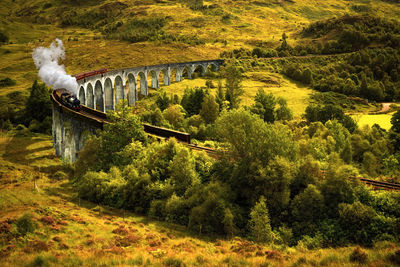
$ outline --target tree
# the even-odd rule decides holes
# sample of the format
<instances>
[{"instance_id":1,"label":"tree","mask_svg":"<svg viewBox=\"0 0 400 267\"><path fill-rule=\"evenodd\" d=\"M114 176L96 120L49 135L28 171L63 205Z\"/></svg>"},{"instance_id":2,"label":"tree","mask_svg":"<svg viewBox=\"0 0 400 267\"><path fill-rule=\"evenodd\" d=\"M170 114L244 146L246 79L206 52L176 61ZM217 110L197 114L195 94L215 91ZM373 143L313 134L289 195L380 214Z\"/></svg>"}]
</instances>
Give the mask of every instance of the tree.
<instances>
[{"instance_id":1,"label":"tree","mask_svg":"<svg viewBox=\"0 0 400 267\"><path fill-rule=\"evenodd\" d=\"M281 97L278 97L277 102L279 105L275 112L276 114L276 119L280 121L285 121L293 119L293 115L292 111L288 107L286 99Z\"/></svg>"},{"instance_id":2,"label":"tree","mask_svg":"<svg viewBox=\"0 0 400 267\"><path fill-rule=\"evenodd\" d=\"M255 98L254 97L255 103L251 108L251 111L255 114L259 115L264 121L272 123L275 121L275 114L274 109L275 111L276 100L273 94L272 93L266 94L264 90L261 87L257 92Z\"/></svg>"},{"instance_id":3,"label":"tree","mask_svg":"<svg viewBox=\"0 0 400 267\"><path fill-rule=\"evenodd\" d=\"M392 116L391 121L392 126L391 130L397 133L400 133L400 110L398 111Z\"/></svg>"},{"instance_id":4,"label":"tree","mask_svg":"<svg viewBox=\"0 0 400 267\"><path fill-rule=\"evenodd\" d=\"M288 48L287 39L288 37L285 32L282 34L282 40L281 38L282 43L280 49L281 50L286 50Z\"/></svg>"},{"instance_id":5,"label":"tree","mask_svg":"<svg viewBox=\"0 0 400 267\"><path fill-rule=\"evenodd\" d=\"M171 180L175 190L177 196L181 196L185 193L186 189L190 187L194 183L198 183L199 181L197 174L195 170L195 160L187 148L181 148L174 157L170 164L169 168L171 175Z\"/></svg>"},{"instance_id":6,"label":"tree","mask_svg":"<svg viewBox=\"0 0 400 267\"><path fill-rule=\"evenodd\" d=\"M184 119L184 113L182 109L182 106L178 105L172 105L163 111L163 115L164 117L173 127L178 128L182 123Z\"/></svg>"},{"instance_id":7,"label":"tree","mask_svg":"<svg viewBox=\"0 0 400 267\"><path fill-rule=\"evenodd\" d=\"M119 152L126 146L132 142L132 140L137 140L145 143L147 141L145 133L139 117L133 114L133 108L127 105L126 101L121 101L116 107L116 111L108 111L108 117L112 122L104 125L104 129L100 134L100 147L98 157L100 165L106 172L112 165L119 166L118 160L119 158L117 152Z\"/></svg>"},{"instance_id":8,"label":"tree","mask_svg":"<svg viewBox=\"0 0 400 267\"><path fill-rule=\"evenodd\" d=\"M294 221L294 227L295 232L299 235L305 235L312 234L316 231L318 221L322 218L323 211L324 207L324 201L323 196L319 190L313 184L309 184L307 188L301 193L294 198L291 204L291 211Z\"/></svg>"},{"instance_id":9,"label":"tree","mask_svg":"<svg viewBox=\"0 0 400 267\"><path fill-rule=\"evenodd\" d=\"M160 109L162 111L166 109L170 104L172 102L170 98L167 95L165 91L161 92L163 93L159 93L155 102Z\"/></svg>"},{"instance_id":10,"label":"tree","mask_svg":"<svg viewBox=\"0 0 400 267\"><path fill-rule=\"evenodd\" d=\"M221 111L225 109L227 109L228 106L226 105L225 92L224 92L221 80L219 80L218 83L216 99L217 104L218 102L219 107L219 111Z\"/></svg>"},{"instance_id":11,"label":"tree","mask_svg":"<svg viewBox=\"0 0 400 267\"><path fill-rule=\"evenodd\" d=\"M262 196L252 209L250 213L249 227L251 236L255 241L260 242L267 243L271 241L272 237L272 232L269 220L268 210L265 202L265 198Z\"/></svg>"},{"instance_id":12,"label":"tree","mask_svg":"<svg viewBox=\"0 0 400 267\"><path fill-rule=\"evenodd\" d=\"M27 123L34 119L40 122L44 121L44 119L52 114L50 95L49 89L43 84L39 84L37 80L35 80L30 90L30 95L27 101L26 106L26 119Z\"/></svg>"},{"instance_id":13,"label":"tree","mask_svg":"<svg viewBox=\"0 0 400 267\"><path fill-rule=\"evenodd\" d=\"M181 101L181 106L186 110L187 114L189 117L197 114L200 112L204 98L207 92L205 92L202 88L198 88L192 89L187 88L186 90L185 88L184 94Z\"/></svg>"},{"instance_id":14,"label":"tree","mask_svg":"<svg viewBox=\"0 0 400 267\"><path fill-rule=\"evenodd\" d=\"M241 81L242 83L242 76L241 72L235 65L231 64L226 67L225 73L226 79L226 92L225 97L227 101L229 101L230 105L229 108L231 109L235 109L239 107L240 101L240 97L243 93L244 92L242 88Z\"/></svg>"},{"instance_id":15,"label":"tree","mask_svg":"<svg viewBox=\"0 0 400 267\"><path fill-rule=\"evenodd\" d=\"M219 114L219 104L215 101L215 97L213 95L209 94L210 95L206 95L204 99L202 104L202 108L200 112L201 117L203 118L206 123L213 123L217 118Z\"/></svg>"},{"instance_id":16,"label":"tree","mask_svg":"<svg viewBox=\"0 0 400 267\"><path fill-rule=\"evenodd\" d=\"M225 234L231 238L233 237L235 229L234 221L234 217L232 213L229 208L226 208L224 212L224 217L223 222Z\"/></svg>"},{"instance_id":17,"label":"tree","mask_svg":"<svg viewBox=\"0 0 400 267\"><path fill-rule=\"evenodd\" d=\"M310 69L308 68L304 70L302 74L302 79L303 83L307 84L309 84L307 85L312 84L313 80L312 73Z\"/></svg>"}]
</instances>

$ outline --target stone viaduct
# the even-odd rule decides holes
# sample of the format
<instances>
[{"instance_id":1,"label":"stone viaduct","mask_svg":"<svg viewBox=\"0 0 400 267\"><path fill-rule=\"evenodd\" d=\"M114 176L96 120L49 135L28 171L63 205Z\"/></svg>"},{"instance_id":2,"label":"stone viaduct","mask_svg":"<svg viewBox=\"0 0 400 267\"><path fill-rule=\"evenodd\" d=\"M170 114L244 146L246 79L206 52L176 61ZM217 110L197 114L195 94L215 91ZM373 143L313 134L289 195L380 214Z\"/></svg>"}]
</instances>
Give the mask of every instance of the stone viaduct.
<instances>
[{"instance_id":1,"label":"stone viaduct","mask_svg":"<svg viewBox=\"0 0 400 267\"><path fill-rule=\"evenodd\" d=\"M53 124L52 129L53 141L56 155L61 157L65 162L74 162L77 157L77 152L82 149L89 135L94 134L97 129L102 129L103 123L107 120L105 111L115 109L115 105L121 100L128 100L129 105L134 105L138 98L138 88L143 96L148 94L148 78L151 78L151 88L159 88L161 75L164 86L172 83L171 76L177 82L181 81L183 77L192 78L193 74L197 72L202 75L206 74L207 69L218 70L223 63L223 60L211 60L209 61L201 61L182 63L167 64L129 68L111 71L101 74L88 77L78 81L79 86L78 97L82 105L82 109L80 112L74 111L62 105L52 93L51 97L53 104Z\"/></svg>"},{"instance_id":2,"label":"stone viaduct","mask_svg":"<svg viewBox=\"0 0 400 267\"><path fill-rule=\"evenodd\" d=\"M121 100L127 100L129 105L134 105L139 98L138 89L142 95L148 95L148 87L156 89L160 87L161 81L163 85L170 85L173 79L177 82L181 81L183 77L191 79L194 73L197 72L202 75L206 74L207 69L218 70L223 63L223 60L210 60L208 61L200 61L181 63L166 64L129 68L111 71L101 74L89 77L78 81L79 85L79 91L77 96L82 104L94 109L104 112L115 109L116 104ZM151 85L148 84L148 79L151 79Z\"/></svg>"}]
</instances>

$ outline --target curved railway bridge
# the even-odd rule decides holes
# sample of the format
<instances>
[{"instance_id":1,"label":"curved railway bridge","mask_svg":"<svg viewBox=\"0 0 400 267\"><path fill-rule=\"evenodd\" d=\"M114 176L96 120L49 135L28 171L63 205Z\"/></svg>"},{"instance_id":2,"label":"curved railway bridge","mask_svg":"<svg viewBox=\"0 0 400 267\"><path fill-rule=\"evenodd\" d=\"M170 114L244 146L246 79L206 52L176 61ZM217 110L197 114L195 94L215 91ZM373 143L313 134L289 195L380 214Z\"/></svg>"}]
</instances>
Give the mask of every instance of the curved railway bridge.
<instances>
[{"instance_id":1,"label":"curved railway bridge","mask_svg":"<svg viewBox=\"0 0 400 267\"><path fill-rule=\"evenodd\" d=\"M83 108L79 111L73 110L63 105L57 97L57 90L53 91L51 98L53 105L53 122L52 129L53 141L56 155L61 157L64 161L73 162L77 159L77 152L81 150L90 134L94 134L97 129L102 129L104 124L110 122L107 118L105 111L115 109L115 105L121 100L127 100L129 105L135 105L136 100L138 100L138 89L140 89L140 93L144 95L148 95L148 77L151 78L151 87L155 88L159 88L159 81L161 76L165 86L171 83L171 75L173 75L176 81L181 81L184 76L190 79L196 71L203 76L208 69L214 70L218 70L224 62L223 60L209 60L207 61L200 61L157 65L122 69L107 72L105 69L98 72L94 71L89 75L76 75L79 86L78 98L81 102ZM193 149L205 151L210 154L215 154L215 151L209 148L203 148L190 144L190 135L188 134L146 124L144 124L144 128L147 133L160 139L165 138L174 137L179 141L183 142Z\"/></svg>"},{"instance_id":2,"label":"curved railway bridge","mask_svg":"<svg viewBox=\"0 0 400 267\"><path fill-rule=\"evenodd\" d=\"M173 81L180 82L184 78L191 79L195 72L200 75L204 75L208 69L215 71L219 69L224 62L223 60L208 60L206 61L199 61L179 63L164 64L121 69L98 74L89 77L85 77L80 79L80 75L76 75L79 86L79 90L77 96L84 106L104 112L115 109L116 104L121 100L127 100L129 105L134 105L139 98L139 93L147 96L149 87L156 89L161 85L170 85Z\"/></svg>"}]
</instances>

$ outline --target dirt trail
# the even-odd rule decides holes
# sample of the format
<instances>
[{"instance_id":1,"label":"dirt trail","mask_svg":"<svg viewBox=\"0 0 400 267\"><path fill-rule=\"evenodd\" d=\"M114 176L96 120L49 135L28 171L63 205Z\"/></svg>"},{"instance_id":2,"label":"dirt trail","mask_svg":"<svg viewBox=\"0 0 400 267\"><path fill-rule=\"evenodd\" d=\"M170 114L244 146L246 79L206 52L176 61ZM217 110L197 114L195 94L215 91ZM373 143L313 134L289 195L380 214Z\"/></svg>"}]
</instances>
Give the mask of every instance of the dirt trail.
<instances>
[{"instance_id":1,"label":"dirt trail","mask_svg":"<svg viewBox=\"0 0 400 267\"><path fill-rule=\"evenodd\" d=\"M390 109L390 105L395 104L393 103L382 103L382 109L377 113L382 113L386 112Z\"/></svg>"}]
</instances>

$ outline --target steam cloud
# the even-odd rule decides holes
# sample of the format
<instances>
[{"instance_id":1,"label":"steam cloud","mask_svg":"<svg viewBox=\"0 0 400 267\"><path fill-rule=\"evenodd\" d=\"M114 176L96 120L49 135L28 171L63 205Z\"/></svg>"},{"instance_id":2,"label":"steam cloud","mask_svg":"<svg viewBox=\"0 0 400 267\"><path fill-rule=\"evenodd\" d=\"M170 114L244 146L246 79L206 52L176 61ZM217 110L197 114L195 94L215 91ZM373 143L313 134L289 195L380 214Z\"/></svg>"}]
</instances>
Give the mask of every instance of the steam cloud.
<instances>
[{"instance_id":1,"label":"steam cloud","mask_svg":"<svg viewBox=\"0 0 400 267\"><path fill-rule=\"evenodd\" d=\"M36 66L39 70L38 75L44 83L48 86L52 86L54 90L57 89L64 88L76 95L78 84L75 78L70 75L66 74L64 65L59 65L58 61L61 59L64 60L65 58L65 50L62 41L57 38L50 46L49 48L43 47L39 47L34 49L32 57Z\"/></svg>"}]
</instances>

